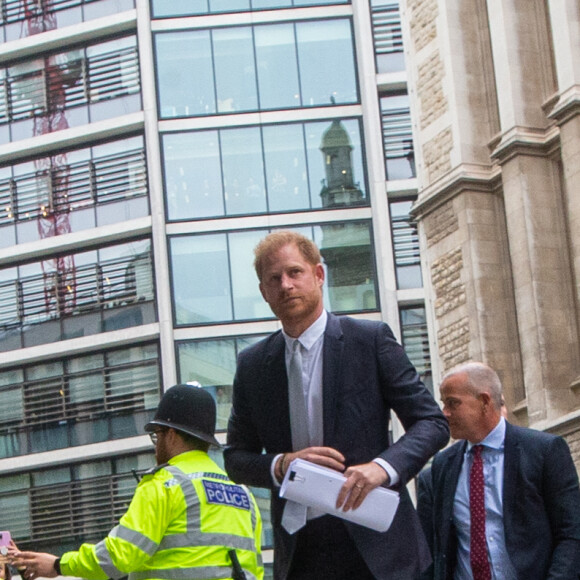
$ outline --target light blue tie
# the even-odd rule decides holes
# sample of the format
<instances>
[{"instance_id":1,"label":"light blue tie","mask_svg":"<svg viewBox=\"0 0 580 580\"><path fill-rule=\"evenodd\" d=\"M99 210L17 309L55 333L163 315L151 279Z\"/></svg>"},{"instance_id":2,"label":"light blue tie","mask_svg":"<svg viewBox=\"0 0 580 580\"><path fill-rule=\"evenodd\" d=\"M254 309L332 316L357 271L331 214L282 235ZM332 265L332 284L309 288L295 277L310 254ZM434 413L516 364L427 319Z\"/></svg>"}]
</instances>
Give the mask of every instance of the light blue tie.
<instances>
[{"instance_id":1,"label":"light blue tie","mask_svg":"<svg viewBox=\"0 0 580 580\"><path fill-rule=\"evenodd\" d=\"M288 368L288 389L290 420L293 451L298 451L309 446L308 424L308 417L304 395L302 376L302 364L301 345L299 340L295 340L292 346L292 353ZM291 535L305 525L307 516L307 507L296 502L287 501L283 512L282 525Z\"/></svg>"}]
</instances>

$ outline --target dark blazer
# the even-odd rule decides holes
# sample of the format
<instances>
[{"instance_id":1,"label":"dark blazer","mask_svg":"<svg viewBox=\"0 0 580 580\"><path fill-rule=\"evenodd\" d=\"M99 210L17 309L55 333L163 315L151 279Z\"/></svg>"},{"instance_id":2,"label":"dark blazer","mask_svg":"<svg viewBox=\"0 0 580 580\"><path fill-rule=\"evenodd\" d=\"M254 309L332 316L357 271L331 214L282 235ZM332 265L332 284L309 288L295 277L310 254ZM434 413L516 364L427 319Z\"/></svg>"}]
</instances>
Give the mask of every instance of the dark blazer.
<instances>
[{"instance_id":1,"label":"dark blazer","mask_svg":"<svg viewBox=\"0 0 580 580\"><path fill-rule=\"evenodd\" d=\"M567 443L560 437L530 429L519 427L506 423L503 504L506 547L519 580L578 580L580 572L580 493L577 473ZM426 533L430 538L434 561L428 577L438 580L452 579L456 562L457 540L453 523L453 501L467 443L461 441L436 455L431 471L418 479L418 511Z\"/></svg>"},{"instance_id":2,"label":"dark blazer","mask_svg":"<svg viewBox=\"0 0 580 580\"><path fill-rule=\"evenodd\" d=\"M323 344L323 411L324 445L332 447L344 454L347 466L366 463L379 456L389 462L400 475L400 505L390 530L382 534L354 524L347 524L350 534L371 571L377 579L413 579L431 560L417 515L404 486L436 451L445 445L449 437L447 423L434 399L421 382L413 366L386 324L329 315ZM280 499L269 470L275 454L292 451L284 338L280 331L240 353L234 384L233 407L228 428L228 445L224 453L226 469L234 481L272 489L271 509L275 546L275 579L285 579L289 569L297 535L289 535L280 525L285 500ZM395 444L389 444L389 413L393 408L407 432Z\"/></svg>"}]
</instances>

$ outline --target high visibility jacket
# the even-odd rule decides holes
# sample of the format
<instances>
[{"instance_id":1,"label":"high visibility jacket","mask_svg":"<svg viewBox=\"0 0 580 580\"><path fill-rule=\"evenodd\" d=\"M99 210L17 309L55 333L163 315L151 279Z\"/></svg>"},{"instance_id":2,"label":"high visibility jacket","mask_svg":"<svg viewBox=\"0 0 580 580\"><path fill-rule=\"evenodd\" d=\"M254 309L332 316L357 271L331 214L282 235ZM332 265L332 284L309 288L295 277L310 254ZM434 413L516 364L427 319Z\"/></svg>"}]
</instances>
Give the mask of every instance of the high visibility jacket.
<instances>
[{"instance_id":1,"label":"high visibility jacket","mask_svg":"<svg viewBox=\"0 0 580 580\"><path fill-rule=\"evenodd\" d=\"M127 512L104 540L95 545L83 544L78 551L65 553L60 562L62 574L94 580L116 579L129 574L129 580L161 580L232 579L233 571L229 550L234 549L248 580L262 580L261 539L262 522L255 499L246 487L234 484L206 453L199 451L188 451L173 458L166 464L156 468L144 476L137 488Z\"/></svg>"}]
</instances>

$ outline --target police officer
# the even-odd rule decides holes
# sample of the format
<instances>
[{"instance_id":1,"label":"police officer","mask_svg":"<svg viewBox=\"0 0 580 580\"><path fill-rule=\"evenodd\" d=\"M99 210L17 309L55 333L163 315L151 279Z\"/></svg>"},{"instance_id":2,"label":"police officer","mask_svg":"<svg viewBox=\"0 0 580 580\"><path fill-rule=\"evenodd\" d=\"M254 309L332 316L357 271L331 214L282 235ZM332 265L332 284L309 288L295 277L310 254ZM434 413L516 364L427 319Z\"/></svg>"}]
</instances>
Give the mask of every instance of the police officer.
<instances>
[{"instance_id":1,"label":"police officer","mask_svg":"<svg viewBox=\"0 0 580 580\"><path fill-rule=\"evenodd\" d=\"M163 395L153 420L145 426L155 445L157 467L149 471L140 481L127 512L104 540L95 545L83 544L78 551L65 553L61 558L44 553L12 551L12 562L19 567L26 567L25 580L33 580L38 577L75 576L93 580L117 579L129 574L129 580L160 580L231 579L263 580L260 543L262 522L255 499L244 486L234 484L207 454L210 445L220 446L215 437L216 408L212 395L200 388L186 384L173 386Z\"/></svg>"}]
</instances>

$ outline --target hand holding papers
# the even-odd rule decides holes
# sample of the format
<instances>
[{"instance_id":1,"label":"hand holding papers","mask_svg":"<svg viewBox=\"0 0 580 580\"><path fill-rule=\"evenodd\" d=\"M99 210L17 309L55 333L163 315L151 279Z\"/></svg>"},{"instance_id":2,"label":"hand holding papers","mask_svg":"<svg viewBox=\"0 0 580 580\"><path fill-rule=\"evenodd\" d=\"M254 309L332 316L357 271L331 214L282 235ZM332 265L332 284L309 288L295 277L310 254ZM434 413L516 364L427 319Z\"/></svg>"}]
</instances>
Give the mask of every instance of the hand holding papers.
<instances>
[{"instance_id":1,"label":"hand holding papers","mask_svg":"<svg viewBox=\"0 0 580 580\"><path fill-rule=\"evenodd\" d=\"M346 479L341 473L300 459L295 459L290 463L280 489L280 496L286 499L291 500L322 511L340 518L362 525L381 532L388 530L396 512L399 501L399 494L394 491L381 487L372 490L359 508L345 512L335 506L339 492Z\"/></svg>"}]
</instances>

